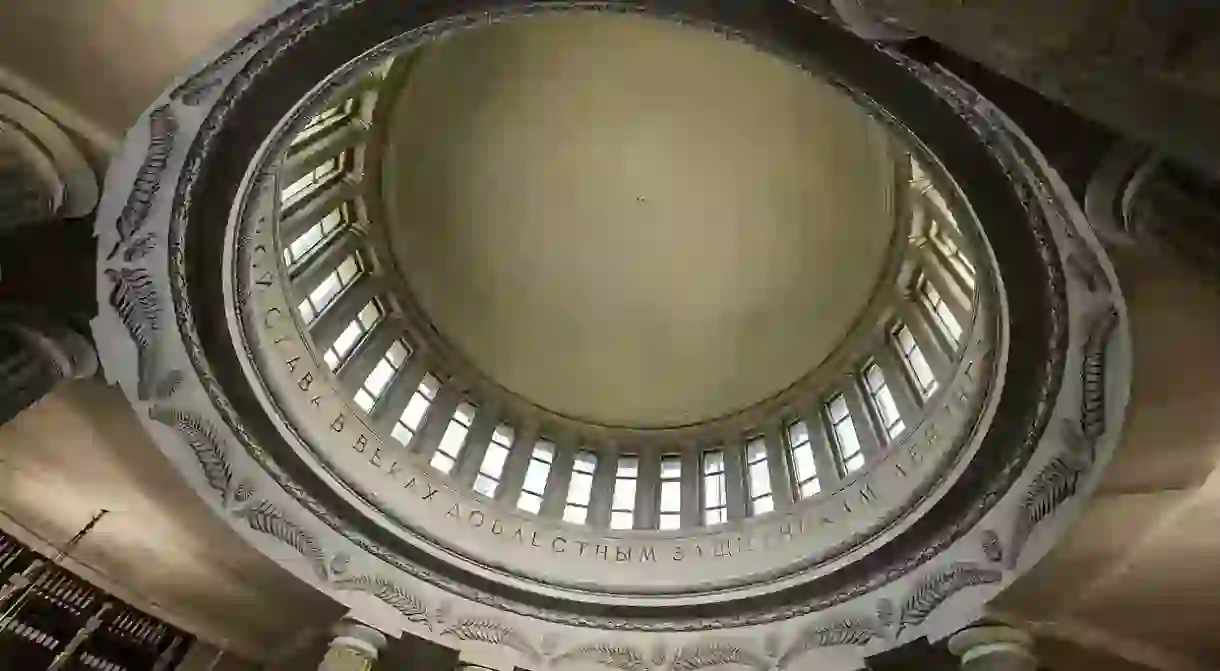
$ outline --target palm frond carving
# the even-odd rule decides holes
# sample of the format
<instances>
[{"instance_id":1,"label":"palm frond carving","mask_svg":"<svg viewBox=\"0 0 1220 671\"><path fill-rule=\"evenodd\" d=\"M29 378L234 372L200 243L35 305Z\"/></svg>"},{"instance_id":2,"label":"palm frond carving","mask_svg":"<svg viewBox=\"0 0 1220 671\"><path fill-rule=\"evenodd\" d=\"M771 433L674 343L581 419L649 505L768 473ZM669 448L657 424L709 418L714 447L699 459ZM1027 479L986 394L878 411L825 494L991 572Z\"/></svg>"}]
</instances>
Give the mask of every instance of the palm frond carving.
<instances>
[{"instance_id":1,"label":"palm frond carving","mask_svg":"<svg viewBox=\"0 0 1220 671\"><path fill-rule=\"evenodd\" d=\"M266 500L260 500L252 506L238 510L236 514L245 520L252 529L271 536L292 548L309 561L316 574L323 580L327 580L326 557L316 538L287 517L277 506Z\"/></svg>"},{"instance_id":2,"label":"palm frond carving","mask_svg":"<svg viewBox=\"0 0 1220 671\"><path fill-rule=\"evenodd\" d=\"M578 647L563 653L556 657L556 661L573 660L587 661L623 671L648 671L651 667L640 652L629 646L611 643L596 643Z\"/></svg>"},{"instance_id":3,"label":"palm frond carving","mask_svg":"<svg viewBox=\"0 0 1220 671\"><path fill-rule=\"evenodd\" d=\"M886 637L884 623L869 617L849 617L808 626L799 633L792 646L779 659L778 668L785 669L794 661L816 648L850 645L855 646L863 646L875 639ZM892 603L887 599L881 600L889 604L892 610ZM894 615L891 609L890 618Z\"/></svg>"},{"instance_id":4,"label":"palm frond carving","mask_svg":"<svg viewBox=\"0 0 1220 671\"><path fill-rule=\"evenodd\" d=\"M532 645L519 633L509 626L492 619L463 619L441 631L441 636L450 635L465 641L477 641L510 647L535 660L540 659L540 655Z\"/></svg>"},{"instance_id":5,"label":"palm frond carving","mask_svg":"<svg viewBox=\"0 0 1220 671\"><path fill-rule=\"evenodd\" d=\"M769 663L760 656L755 654L736 645L720 642L711 642L681 647L671 665L672 671L695 671L700 669L730 664L742 665L763 671L769 667Z\"/></svg>"},{"instance_id":6,"label":"palm frond carving","mask_svg":"<svg viewBox=\"0 0 1220 671\"><path fill-rule=\"evenodd\" d=\"M173 150L178 125L169 105L163 105L150 112L149 134L149 146L142 163L137 173L135 182L116 224L119 239L108 257L112 259L124 245L128 244L143 227L161 183L164 172L168 165L169 157Z\"/></svg>"},{"instance_id":7,"label":"palm frond carving","mask_svg":"<svg viewBox=\"0 0 1220 671\"><path fill-rule=\"evenodd\" d=\"M372 596L392 607L406 617L410 622L422 623L431 627L427 614L427 609L419 598L403 589L393 581L377 576L366 576L360 575L335 581L334 585L338 590L361 592Z\"/></svg>"},{"instance_id":8,"label":"palm frond carving","mask_svg":"<svg viewBox=\"0 0 1220 671\"><path fill-rule=\"evenodd\" d=\"M902 607L899 618L898 635L906 626L917 626L923 623L929 615L956 593L968 587L1000 582L1003 574L997 569L985 568L966 562L952 564L925 577L908 596Z\"/></svg>"},{"instance_id":9,"label":"palm frond carving","mask_svg":"<svg viewBox=\"0 0 1220 671\"><path fill-rule=\"evenodd\" d=\"M153 391L154 381L154 334L160 327L160 300L153 282L146 270L121 268L117 269L107 269L105 273L112 284L109 300L111 306L115 309L137 348L138 397L142 400L147 400Z\"/></svg>"},{"instance_id":10,"label":"palm frond carving","mask_svg":"<svg viewBox=\"0 0 1220 671\"><path fill-rule=\"evenodd\" d=\"M226 503L232 486L233 475L226 446L207 422L193 415L172 409L154 407L148 411L151 419L174 429L185 439L200 465L208 484L221 495L222 504Z\"/></svg>"}]
</instances>

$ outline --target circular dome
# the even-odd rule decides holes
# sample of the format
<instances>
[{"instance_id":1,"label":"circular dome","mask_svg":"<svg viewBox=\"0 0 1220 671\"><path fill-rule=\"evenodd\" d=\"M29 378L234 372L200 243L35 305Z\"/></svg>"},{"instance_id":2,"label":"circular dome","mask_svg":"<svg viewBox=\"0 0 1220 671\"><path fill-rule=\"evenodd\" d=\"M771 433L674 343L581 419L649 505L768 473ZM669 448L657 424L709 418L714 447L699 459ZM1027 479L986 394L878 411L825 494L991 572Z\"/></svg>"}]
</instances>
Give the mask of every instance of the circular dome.
<instances>
[{"instance_id":1,"label":"circular dome","mask_svg":"<svg viewBox=\"0 0 1220 671\"><path fill-rule=\"evenodd\" d=\"M368 0L355 3L292 3L169 92L130 135L110 174L99 218L99 354L168 456L233 527L294 574L356 609L380 608L400 627L432 638L492 642L531 670L652 659L658 668L699 669L729 654L759 669L825 661L856 669L862 657L959 624L1048 550L1118 441L1129 364L1123 303L1103 253L1060 182L1012 124L962 81L854 37L788 0L746 3L482 0L461 5ZM620 392L645 370L601 371L588 343L565 332L545 349L532 318L562 330L566 304L615 357L674 375L642 402ZM757 325L792 333L752 333L745 346L718 332L686 358L659 356L718 324ZM808 340L785 372L735 371L742 360L760 368L790 336ZM620 49L621 71L590 55L629 34L640 50ZM638 327L659 318L655 350L602 311ZM836 118L834 134L798 122L814 112ZM621 97L651 82L656 107ZM639 259L639 272L595 262L601 250L614 260ZM681 109L686 125L665 119L689 96L708 104ZM614 8L654 17L563 15ZM706 357L736 357L716 371L699 370ZM740 156L737 178L712 151ZM605 73L601 88L571 73ZM726 81L707 86L709 63ZM730 380L732 391L694 389ZM552 376L557 361L579 375ZM571 102L554 110L535 97ZM736 101L719 89L752 93Z\"/></svg>"},{"instance_id":2,"label":"circular dome","mask_svg":"<svg viewBox=\"0 0 1220 671\"><path fill-rule=\"evenodd\" d=\"M449 38L413 58L399 92L389 90L381 189L396 263L431 324L491 380L549 410L591 422L636 427L689 424L728 414L774 395L817 367L848 334L878 286L895 228L893 155L887 134L843 93L782 60L702 29L642 17L577 14L507 22Z\"/></svg>"}]
</instances>

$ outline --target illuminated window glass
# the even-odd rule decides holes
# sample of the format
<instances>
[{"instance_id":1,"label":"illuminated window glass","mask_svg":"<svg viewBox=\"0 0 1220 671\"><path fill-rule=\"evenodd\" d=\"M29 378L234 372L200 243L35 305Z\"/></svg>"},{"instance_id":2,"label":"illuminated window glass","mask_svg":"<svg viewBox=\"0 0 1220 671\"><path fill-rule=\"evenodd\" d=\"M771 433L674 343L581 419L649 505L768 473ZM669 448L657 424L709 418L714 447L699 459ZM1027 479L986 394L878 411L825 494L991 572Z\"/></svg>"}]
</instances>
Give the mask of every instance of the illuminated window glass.
<instances>
[{"instance_id":1,"label":"illuminated window glass","mask_svg":"<svg viewBox=\"0 0 1220 671\"><path fill-rule=\"evenodd\" d=\"M634 527L634 512L639 464L638 458L634 456L620 456L617 461L614 487L612 496L610 525L612 529L629 529Z\"/></svg>"},{"instance_id":2,"label":"illuminated window glass","mask_svg":"<svg viewBox=\"0 0 1220 671\"><path fill-rule=\"evenodd\" d=\"M907 365L908 370L914 380L922 398L926 400L937 388L937 381L923 353L906 325L900 324L894 332L894 342Z\"/></svg>"},{"instance_id":3,"label":"illuminated window glass","mask_svg":"<svg viewBox=\"0 0 1220 671\"><path fill-rule=\"evenodd\" d=\"M954 344L960 343L962 332L961 326L943 299L930 282L925 278L921 284L920 291L925 306L934 317L937 324L944 335Z\"/></svg>"},{"instance_id":4,"label":"illuminated window glass","mask_svg":"<svg viewBox=\"0 0 1220 671\"><path fill-rule=\"evenodd\" d=\"M789 425L786 430L797 492L800 498L807 498L820 492L820 483L818 477L811 439L806 423L802 421L796 421Z\"/></svg>"},{"instance_id":5,"label":"illuminated window glass","mask_svg":"<svg viewBox=\"0 0 1220 671\"><path fill-rule=\"evenodd\" d=\"M727 496L724 453L722 449L704 452L702 456L703 474L704 522L707 526L727 522Z\"/></svg>"},{"instance_id":6,"label":"illuminated window glass","mask_svg":"<svg viewBox=\"0 0 1220 671\"><path fill-rule=\"evenodd\" d=\"M502 424L494 430L475 481L474 489L479 492L489 497L493 497L498 489L502 475L504 465L512 445L514 434L513 428Z\"/></svg>"},{"instance_id":7,"label":"illuminated window glass","mask_svg":"<svg viewBox=\"0 0 1220 671\"><path fill-rule=\"evenodd\" d=\"M323 162L295 181L281 190L281 209L287 209L318 190L324 185L339 175L342 169L342 155L337 155Z\"/></svg>"},{"instance_id":8,"label":"illuminated window glass","mask_svg":"<svg viewBox=\"0 0 1220 671\"><path fill-rule=\"evenodd\" d=\"M973 290L976 284L976 269L972 262L949 236L942 235L937 238L938 243L951 264L968 287Z\"/></svg>"},{"instance_id":9,"label":"illuminated window glass","mask_svg":"<svg viewBox=\"0 0 1220 671\"><path fill-rule=\"evenodd\" d=\"M760 437L748 442L746 450L746 479L747 489L750 499L749 508L751 516L771 512L774 508L767 451L764 438Z\"/></svg>"},{"instance_id":10,"label":"illuminated window glass","mask_svg":"<svg viewBox=\"0 0 1220 671\"><path fill-rule=\"evenodd\" d=\"M340 334L336 339L325 351L323 357L331 371L336 371L351 353L360 339L379 323L383 316L383 311L375 298L367 304Z\"/></svg>"},{"instance_id":11,"label":"illuminated window glass","mask_svg":"<svg viewBox=\"0 0 1220 671\"><path fill-rule=\"evenodd\" d=\"M583 525L587 519L593 479L597 464L597 457L594 453L582 450L575 456L563 517L565 521Z\"/></svg>"},{"instance_id":12,"label":"illuminated window glass","mask_svg":"<svg viewBox=\"0 0 1220 671\"><path fill-rule=\"evenodd\" d=\"M308 256L344 224L343 206L338 206L300 235L283 251L285 264L290 267L295 265Z\"/></svg>"},{"instance_id":13,"label":"illuminated window glass","mask_svg":"<svg viewBox=\"0 0 1220 671\"><path fill-rule=\"evenodd\" d=\"M310 324L331 305L342 290L348 286L363 273L361 260L358 255L354 254L349 256L333 271L326 275L297 307L303 321Z\"/></svg>"},{"instance_id":14,"label":"illuminated window glass","mask_svg":"<svg viewBox=\"0 0 1220 671\"><path fill-rule=\"evenodd\" d=\"M661 461L661 476L659 528L663 530L678 529L681 523L682 493L681 495L682 460L680 455L663 455Z\"/></svg>"},{"instance_id":15,"label":"illuminated window glass","mask_svg":"<svg viewBox=\"0 0 1220 671\"><path fill-rule=\"evenodd\" d=\"M389 387L391 381L411 354L410 349L402 340L393 343L383 355L380 360L366 378L355 395L354 400L365 412L370 412L374 406Z\"/></svg>"},{"instance_id":16,"label":"illuminated window glass","mask_svg":"<svg viewBox=\"0 0 1220 671\"><path fill-rule=\"evenodd\" d=\"M552 442L545 440L539 440L534 446L526 473L521 493L517 503L518 508L537 514L540 510L554 457L555 447Z\"/></svg>"},{"instance_id":17,"label":"illuminated window glass","mask_svg":"<svg viewBox=\"0 0 1220 671\"><path fill-rule=\"evenodd\" d=\"M874 362L869 362L862 371L866 389L874 409L877 413L888 439L893 439L900 435L906 428L898 410L881 368Z\"/></svg>"},{"instance_id":18,"label":"illuminated window glass","mask_svg":"<svg viewBox=\"0 0 1220 671\"><path fill-rule=\"evenodd\" d=\"M397 421L391 436L404 445L409 444L435 397L440 387L440 382L433 376L429 374L424 376L417 389L413 394L401 416Z\"/></svg>"},{"instance_id":19,"label":"illuminated window glass","mask_svg":"<svg viewBox=\"0 0 1220 671\"><path fill-rule=\"evenodd\" d=\"M470 427L477 411L476 407L469 403L464 402L459 404L445 431L430 462L431 466L442 472L447 473L451 471L463 450Z\"/></svg>"},{"instance_id":20,"label":"illuminated window glass","mask_svg":"<svg viewBox=\"0 0 1220 671\"><path fill-rule=\"evenodd\" d=\"M327 108L310 119L302 130L292 141L291 146L295 148L306 144L310 138L321 136L327 128L332 128L353 112L355 107L355 101L349 99Z\"/></svg>"},{"instance_id":21,"label":"illuminated window glass","mask_svg":"<svg viewBox=\"0 0 1220 671\"><path fill-rule=\"evenodd\" d=\"M826 403L826 411L831 424L834 441L837 451L847 473L854 472L863 466L865 459L862 453L856 430L845 399L842 394L837 394Z\"/></svg>"}]
</instances>

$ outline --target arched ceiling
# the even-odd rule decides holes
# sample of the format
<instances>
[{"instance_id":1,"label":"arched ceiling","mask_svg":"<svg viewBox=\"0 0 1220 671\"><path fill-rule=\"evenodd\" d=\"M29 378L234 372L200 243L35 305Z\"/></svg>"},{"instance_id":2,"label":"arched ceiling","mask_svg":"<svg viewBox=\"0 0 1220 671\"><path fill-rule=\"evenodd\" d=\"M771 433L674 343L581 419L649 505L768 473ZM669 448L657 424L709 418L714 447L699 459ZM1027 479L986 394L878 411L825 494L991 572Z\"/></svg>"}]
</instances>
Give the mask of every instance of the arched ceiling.
<instances>
[{"instance_id":1,"label":"arched ceiling","mask_svg":"<svg viewBox=\"0 0 1220 671\"><path fill-rule=\"evenodd\" d=\"M816 367L847 334L875 288L894 230L890 201L892 179L884 132L834 88L781 61L707 31L632 16L549 16L497 25L443 41L420 55L394 104L381 183L399 269L437 329L491 379L547 409L599 423L650 426L693 423L748 406L776 393Z\"/></svg>"}]
</instances>

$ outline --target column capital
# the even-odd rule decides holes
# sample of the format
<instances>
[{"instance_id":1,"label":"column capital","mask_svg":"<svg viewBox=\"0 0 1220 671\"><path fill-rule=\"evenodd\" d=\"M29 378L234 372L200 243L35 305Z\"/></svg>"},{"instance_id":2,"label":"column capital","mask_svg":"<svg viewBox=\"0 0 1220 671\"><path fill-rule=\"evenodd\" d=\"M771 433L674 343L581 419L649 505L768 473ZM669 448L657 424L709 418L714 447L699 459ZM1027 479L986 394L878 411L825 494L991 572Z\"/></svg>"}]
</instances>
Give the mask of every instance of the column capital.
<instances>
[{"instance_id":1,"label":"column capital","mask_svg":"<svg viewBox=\"0 0 1220 671\"><path fill-rule=\"evenodd\" d=\"M1036 671L1037 665L1033 638L1029 633L1008 625L998 624L985 624L961 630L948 639L948 648L954 654L960 657L962 668L967 670L978 669L986 669L994 671Z\"/></svg>"},{"instance_id":2,"label":"column capital","mask_svg":"<svg viewBox=\"0 0 1220 671\"><path fill-rule=\"evenodd\" d=\"M331 629L334 636L318 671L370 671L387 641L386 636L376 629L350 618L344 618Z\"/></svg>"}]
</instances>

